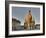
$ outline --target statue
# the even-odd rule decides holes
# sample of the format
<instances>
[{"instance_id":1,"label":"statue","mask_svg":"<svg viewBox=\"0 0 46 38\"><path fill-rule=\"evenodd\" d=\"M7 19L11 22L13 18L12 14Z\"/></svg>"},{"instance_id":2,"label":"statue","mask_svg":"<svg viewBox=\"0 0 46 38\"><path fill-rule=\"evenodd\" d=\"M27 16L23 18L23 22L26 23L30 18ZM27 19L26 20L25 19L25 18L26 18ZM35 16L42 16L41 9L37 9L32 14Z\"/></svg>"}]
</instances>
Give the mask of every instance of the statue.
<instances>
[{"instance_id":1,"label":"statue","mask_svg":"<svg viewBox=\"0 0 46 38\"><path fill-rule=\"evenodd\" d=\"M25 17L24 28L24 29L28 30L33 29L33 25L32 16L30 9L29 12Z\"/></svg>"}]
</instances>

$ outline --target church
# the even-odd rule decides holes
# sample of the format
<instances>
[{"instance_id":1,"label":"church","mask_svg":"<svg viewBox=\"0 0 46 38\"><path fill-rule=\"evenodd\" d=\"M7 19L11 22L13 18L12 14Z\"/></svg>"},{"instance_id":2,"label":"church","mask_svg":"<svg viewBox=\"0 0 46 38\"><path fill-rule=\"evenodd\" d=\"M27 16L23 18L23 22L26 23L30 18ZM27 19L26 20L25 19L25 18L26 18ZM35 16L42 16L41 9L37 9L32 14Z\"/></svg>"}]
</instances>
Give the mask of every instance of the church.
<instances>
[{"instance_id":1,"label":"church","mask_svg":"<svg viewBox=\"0 0 46 38\"><path fill-rule=\"evenodd\" d=\"M35 29L35 20L33 15L32 14L32 13L30 9L27 15L25 15L25 17L24 28L26 30Z\"/></svg>"}]
</instances>

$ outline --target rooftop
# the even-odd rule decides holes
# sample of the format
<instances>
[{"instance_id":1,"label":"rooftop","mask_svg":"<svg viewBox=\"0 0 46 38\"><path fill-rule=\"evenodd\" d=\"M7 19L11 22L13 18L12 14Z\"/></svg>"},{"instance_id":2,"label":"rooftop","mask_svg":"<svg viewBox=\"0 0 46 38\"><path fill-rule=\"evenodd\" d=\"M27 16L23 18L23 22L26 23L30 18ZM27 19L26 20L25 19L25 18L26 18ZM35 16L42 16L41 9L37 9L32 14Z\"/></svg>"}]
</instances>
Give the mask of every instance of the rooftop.
<instances>
[{"instance_id":1,"label":"rooftop","mask_svg":"<svg viewBox=\"0 0 46 38\"><path fill-rule=\"evenodd\" d=\"M22 23L17 19L19 18L13 17L12 16L12 20L16 21L17 22Z\"/></svg>"}]
</instances>

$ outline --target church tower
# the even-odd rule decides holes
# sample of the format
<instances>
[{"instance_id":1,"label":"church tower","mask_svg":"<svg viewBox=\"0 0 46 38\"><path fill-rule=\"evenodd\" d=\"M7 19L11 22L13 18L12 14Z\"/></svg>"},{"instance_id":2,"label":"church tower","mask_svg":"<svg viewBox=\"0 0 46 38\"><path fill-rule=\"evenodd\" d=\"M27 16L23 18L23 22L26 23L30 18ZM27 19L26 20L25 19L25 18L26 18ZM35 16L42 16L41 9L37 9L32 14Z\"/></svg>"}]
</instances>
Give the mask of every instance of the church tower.
<instances>
[{"instance_id":1,"label":"church tower","mask_svg":"<svg viewBox=\"0 0 46 38\"><path fill-rule=\"evenodd\" d=\"M28 15L26 15L24 24L24 28L27 30L34 29L34 23L35 25L34 17L32 17L32 15L31 8L28 13Z\"/></svg>"}]
</instances>

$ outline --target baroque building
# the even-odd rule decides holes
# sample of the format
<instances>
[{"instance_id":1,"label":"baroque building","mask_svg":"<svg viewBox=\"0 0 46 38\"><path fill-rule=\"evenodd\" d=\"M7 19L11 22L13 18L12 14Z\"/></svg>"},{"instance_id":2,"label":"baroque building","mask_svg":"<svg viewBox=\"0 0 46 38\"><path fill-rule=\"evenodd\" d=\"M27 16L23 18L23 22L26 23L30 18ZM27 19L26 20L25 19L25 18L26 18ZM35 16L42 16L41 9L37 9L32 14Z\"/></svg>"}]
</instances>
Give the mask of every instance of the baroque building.
<instances>
[{"instance_id":1,"label":"baroque building","mask_svg":"<svg viewBox=\"0 0 46 38\"><path fill-rule=\"evenodd\" d=\"M21 22L14 17L12 17L12 30L17 30L17 29Z\"/></svg>"},{"instance_id":2,"label":"baroque building","mask_svg":"<svg viewBox=\"0 0 46 38\"><path fill-rule=\"evenodd\" d=\"M24 28L26 30L34 29L35 27L35 20L33 16L32 17L32 13L30 9L29 12L26 16L25 14L25 17Z\"/></svg>"}]
</instances>

